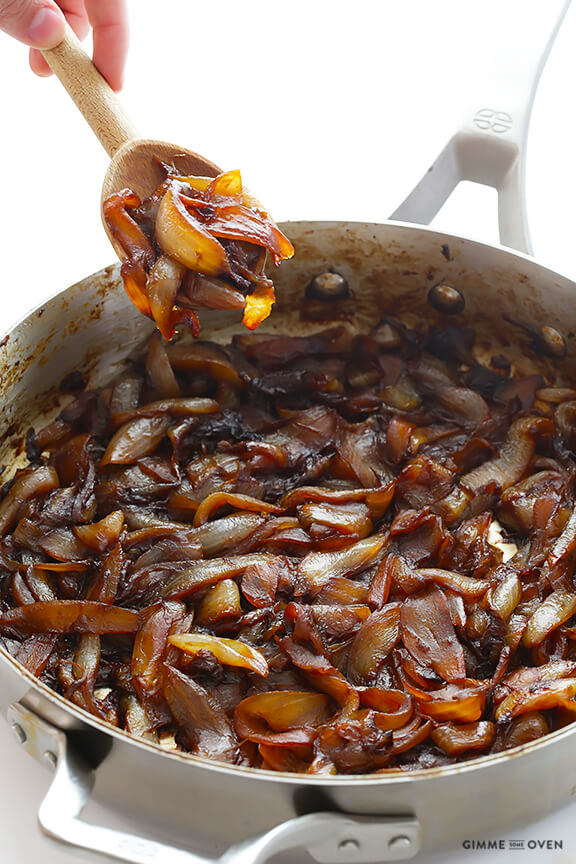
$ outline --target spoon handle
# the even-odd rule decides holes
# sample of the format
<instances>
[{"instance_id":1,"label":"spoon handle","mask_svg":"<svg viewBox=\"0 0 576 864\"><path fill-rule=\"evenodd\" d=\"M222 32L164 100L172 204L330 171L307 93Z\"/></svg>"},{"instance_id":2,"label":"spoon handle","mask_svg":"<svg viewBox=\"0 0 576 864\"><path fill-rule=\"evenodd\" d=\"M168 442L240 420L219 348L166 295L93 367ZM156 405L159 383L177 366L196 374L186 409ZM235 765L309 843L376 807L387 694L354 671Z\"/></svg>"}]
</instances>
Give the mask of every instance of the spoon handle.
<instances>
[{"instance_id":1,"label":"spoon handle","mask_svg":"<svg viewBox=\"0 0 576 864\"><path fill-rule=\"evenodd\" d=\"M125 143L132 139L141 137L128 117L121 103L108 84L98 71L85 51L71 28L67 25L66 35L63 41L53 49L41 51L44 57L77 106L110 157Z\"/></svg>"}]
</instances>

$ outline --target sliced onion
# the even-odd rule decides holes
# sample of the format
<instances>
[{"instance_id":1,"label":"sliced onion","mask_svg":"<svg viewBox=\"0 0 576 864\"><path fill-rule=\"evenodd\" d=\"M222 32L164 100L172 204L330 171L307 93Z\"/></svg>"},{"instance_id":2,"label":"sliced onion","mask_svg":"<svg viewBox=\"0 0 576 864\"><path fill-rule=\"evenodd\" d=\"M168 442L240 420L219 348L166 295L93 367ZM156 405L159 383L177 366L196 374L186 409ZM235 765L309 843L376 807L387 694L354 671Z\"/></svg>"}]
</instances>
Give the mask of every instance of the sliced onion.
<instances>
[{"instance_id":1,"label":"sliced onion","mask_svg":"<svg viewBox=\"0 0 576 864\"><path fill-rule=\"evenodd\" d=\"M546 560L546 565L549 572L559 565L564 563L574 552L576 548L576 507L572 512L562 532L556 541Z\"/></svg>"},{"instance_id":2,"label":"sliced onion","mask_svg":"<svg viewBox=\"0 0 576 864\"><path fill-rule=\"evenodd\" d=\"M416 747L428 738L433 728L432 721L417 716L404 727L393 731L393 735L392 754L398 755Z\"/></svg>"},{"instance_id":3,"label":"sliced onion","mask_svg":"<svg viewBox=\"0 0 576 864\"><path fill-rule=\"evenodd\" d=\"M481 395L475 391L464 387L451 386L439 389L435 394L435 398L441 406L449 411L452 418L460 418L464 423L476 426L489 416L488 405Z\"/></svg>"},{"instance_id":4,"label":"sliced onion","mask_svg":"<svg viewBox=\"0 0 576 864\"><path fill-rule=\"evenodd\" d=\"M462 595L468 598L478 598L484 595L490 587L490 582L485 580L468 577L456 572L434 568L420 568L415 571L417 577L425 581L430 581L440 586Z\"/></svg>"},{"instance_id":5,"label":"sliced onion","mask_svg":"<svg viewBox=\"0 0 576 864\"><path fill-rule=\"evenodd\" d=\"M336 505L328 503L311 503L300 505L297 510L299 521L305 529L309 529L312 525L317 524L326 526L341 534L354 534L361 538L368 536L372 530L372 522L369 516L369 509L364 503L352 503Z\"/></svg>"},{"instance_id":6,"label":"sliced onion","mask_svg":"<svg viewBox=\"0 0 576 864\"><path fill-rule=\"evenodd\" d=\"M238 735L242 738L264 744L268 743L283 746L295 744L307 744L312 742L316 736L315 727L329 719L332 713L330 699L324 694L283 690L257 694L241 701L236 707L234 713L234 722Z\"/></svg>"},{"instance_id":7,"label":"sliced onion","mask_svg":"<svg viewBox=\"0 0 576 864\"><path fill-rule=\"evenodd\" d=\"M122 530L124 522L124 514L122 510L118 510L110 513L98 522L85 525L78 525L73 528L75 536L85 545L101 554L116 543Z\"/></svg>"},{"instance_id":8,"label":"sliced onion","mask_svg":"<svg viewBox=\"0 0 576 864\"><path fill-rule=\"evenodd\" d=\"M457 638L451 618L448 604L444 595L438 588L431 588L425 593L408 597L401 607L400 623L402 641L412 655L422 666L431 668L447 681L462 680L466 674L463 649Z\"/></svg>"},{"instance_id":9,"label":"sliced onion","mask_svg":"<svg viewBox=\"0 0 576 864\"><path fill-rule=\"evenodd\" d=\"M275 298L273 283L267 280L266 282L257 284L253 291L246 296L243 318L243 324L250 330L256 329L271 313Z\"/></svg>"},{"instance_id":10,"label":"sliced onion","mask_svg":"<svg viewBox=\"0 0 576 864\"><path fill-rule=\"evenodd\" d=\"M560 706L568 700L572 700L576 694L576 678L564 678L559 680L541 684L534 688L515 690L505 698L498 706L495 713L496 722L500 724L508 723L515 717L529 712L547 710Z\"/></svg>"},{"instance_id":11,"label":"sliced onion","mask_svg":"<svg viewBox=\"0 0 576 864\"><path fill-rule=\"evenodd\" d=\"M238 756L237 740L230 722L224 711L207 691L192 679L168 664L166 671L163 691L171 711L189 747L197 754L220 761L235 763Z\"/></svg>"},{"instance_id":12,"label":"sliced onion","mask_svg":"<svg viewBox=\"0 0 576 864\"><path fill-rule=\"evenodd\" d=\"M220 582L210 589L199 604L196 616L196 621L200 626L210 627L216 623L225 619L236 619L242 615L242 609L240 601L240 592L237 584L232 580L228 579Z\"/></svg>"},{"instance_id":13,"label":"sliced onion","mask_svg":"<svg viewBox=\"0 0 576 864\"><path fill-rule=\"evenodd\" d=\"M58 633L41 633L31 636L18 646L15 655L16 660L28 670L32 674L39 677L46 667L52 655L57 643L58 637Z\"/></svg>"},{"instance_id":14,"label":"sliced onion","mask_svg":"<svg viewBox=\"0 0 576 864\"><path fill-rule=\"evenodd\" d=\"M463 477L461 482L469 489L475 491L491 482L497 483L500 488L504 490L518 482L524 475L535 452L537 439L552 434L554 427L550 420L540 417L526 417L515 420L510 428L505 442L496 458L485 463Z\"/></svg>"},{"instance_id":15,"label":"sliced onion","mask_svg":"<svg viewBox=\"0 0 576 864\"><path fill-rule=\"evenodd\" d=\"M425 691L407 684L407 688L415 697L421 712L437 722L457 721L461 723L474 722L481 718L485 708L487 685L482 682L470 682L464 681L461 685L453 683L448 684L438 690L430 691Z\"/></svg>"},{"instance_id":16,"label":"sliced onion","mask_svg":"<svg viewBox=\"0 0 576 864\"><path fill-rule=\"evenodd\" d=\"M152 454L156 449L166 434L170 425L170 420L165 415L147 417L139 417L124 424L113 436L101 460L101 466L121 464L122 465L132 464L142 457Z\"/></svg>"},{"instance_id":17,"label":"sliced onion","mask_svg":"<svg viewBox=\"0 0 576 864\"><path fill-rule=\"evenodd\" d=\"M489 721L479 721L474 723L455 724L450 722L442 725L432 731L431 737L435 744L441 748L448 756L456 756L471 750L483 750L490 746L495 738L496 730L495 724Z\"/></svg>"},{"instance_id":18,"label":"sliced onion","mask_svg":"<svg viewBox=\"0 0 576 864\"><path fill-rule=\"evenodd\" d=\"M576 593L572 591L560 591L555 591L546 598L529 619L522 640L524 645L529 648L539 645L549 634L566 621L576 612Z\"/></svg>"},{"instance_id":19,"label":"sliced onion","mask_svg":"<svg viewBox=\"0 0 576 864\"><path fill-rule=\"evenodd\" d=\"M249 645L238 640L224 638L200 633L177 634L169 637L169 643L192 656L201 651L210 651L222 665L245 668L259 675L264 676L268 675L269 669L267 661L261 653Z\"/></svg>"},{"instance_id":20,"label":"sliced onion","mask_svg":"<svg viewBox=\"0 0 576 864\"><path fill-rule=\"evenodd\" d=\"M556 660L537 667L521 667L516 669L505 677L502 682L503 687L514 689L531 689L534 685L557 680L568 677L576 677L576 661L570 660Z\"/></svg>"},{"instance_id":21,"label":"sliced onion","mask_svg":"<svg viewBox=\"0 0 576 864\"><path fill-rule=\"evenodd\" d=\"M313 750L311 746L305 745L280 746L262 743L258 745L258 750L263 762L262 767L282 772L293 773L307 773L313 756Z\"/></svg>"},{"instance_id":22,"label":"sliced onion","mask_svg":"<svg viewBox=\"0 0 576 864\"><path fill-rule=\"evenodd\" d=\"M155 237L161 249L189 270L207 275L217 275L229 272L230 268L225 250L205 226L187 210L178 194L172 189L168 189L161 201L155 227Z\"/></svg>"},{"instance_id":23,"label":"sliced onion","mask_svg":"<svg viewBox=\"0 0 576 864\"><path fill-rule=\"evenodd\" d=\"M126 255L149 266L153 264L155 257L155 253L152 245L144 233L127 211L127 207L133 209L140 206L140 200L130 189L126 189L111 195L103 202L103 215L108 228L116 241L120 244Z\"/></svg>"},{"instance_id":24,"label":"sliced onion","mask_svg":"<svg viewBox=\"0 0 576 864\"><path fill-rule=\"evenodd\" d=\"M299 592L302 594L317 591L332 578L336 576L350 576L361 572L378 561L380 556L388 541L388 535L378 533L352 545L343 551L333 552L311 552L302 561L299 566L298 575Z\"/></svg>"},{"instance_id":25,"label":"sliced onion","mask_svg":"<svg viewBox=\"0 0 576 864\"><path fill-rule=\"evenodd\" d=\"M206 308L226 310L235 309L244 309L246 305L246 297L238 290L223 281L216 279L209 279L196 273L194 278L188 281L184 290L187 298L193 305Z\"/></svg>"},{"instance_id":26,"label":"sliced onion","mask_svg":"<svg viewBox=\"0 0 576 864\"><path fill-rule=\"evenodd\" d=\"M563 402L576 400L576 390L571 388L563 387L547 387L536 390L536 399L553 404L558 404Z\"/></svg>"},{"instance_id":27,"label":"sliced onion","mask_svg":"<svg viewBox=\"0 0 576 864\"><path fill-rule=\"evenodd\" d=\"M35 497L46 494L59 487L59 480L56 470L50 466L40 466L40 467L27 469L19 473L10 489L0 504L0 535L4 535L16 522L20 508L23 503Z\"/></svg>"},{"instance_id":28,"label":"sliced onion","mask_svg":"<svg viewBox=\"0 0 576 864\"><path fill-rule=\"evenodd\" d=\"M231 206L225 205L215 207L216 212L214 218L210 218L206 224L210 232L216 237L249 242L267 248L272 255L277 265L282 259L292 258L295 250L290 242L270 219L266 218L258 211L240 204Z\"/></svg>"},{"instance_id":29,"label":"sliced onion","mask_svg":"<svg viewBox=\"0 0 576 864\"><path fill-rule=\"evenodd\" d=\"M339 576L335 576L330 578L323 586L320 591L315 597L315 601L320 604L350 605L355 604L362 604L367 602L368 594L368 588L364 585L347 578Z\"/></svg>"},{"instance_id":30,"label":"sliced onion","mask_svg":"<svg viewBox=\"0 0 576 864\"><path fill-rule=\"evenodd\" d=\"M167 345L166 350L168 357L173 368L178 371L206 371L214 378L228 383L239 388L244 386L237 371L224 351L216 345L198 342L193 344L180 343Z\"/></svg>"},{"instance_id":31,"label":"sliced onion","mask_svg":"<svg viewBox=\"0 0 576 864\"><path fill-rule=\"evenodd\" d=\"M196 511L194 518L194 525L197 526L201 525L207 521L217 509L225 506L229 506L249 511L254 511L260 513L279 513L284 512L282 508L275 505L250 496L223 492L215 492L205 498L201 503Z\"/></svg>"},{"instance_id":32,"label":"sliced onion","mask_svg":"<svg viewBox=\"0 0 576 864\"><path fill-rule=\"evenodd\" d=\"M239 575L248 567L253 564L272 561L274 556L264 553L255 553L251 554L203 561L198 562L177 575L165 585L162 592L165 597L180 597L187 596L225 579Z\"/></svg>"},{"instance_id":33,"label":"sliced onion","mask_svg":"<svg viewBox=\"0 0 576 864\"><path fill-rule=\"evenodd\" d=\"M174 334L175 324L174 305L177 294L185 272L185 266L168 255L164 254L157 258L148 276L146 284L146 291L150 305L151 314L164 338L171 339Z\"/></svg>"},{"instance_id":34,"label":"sliced onion","mask_svg":"<svg viewBox=\"0 0 576 864\"><path fill-rule=\"evenodd\" d=\"M371 708L378 713L374 723L383 731L401 729L409 721L413 711L413 701L410 695L401 690L391 689L386 689L379 687L367 687L359 689L360 703L363 707Z\"/></svg>"},{"instance_id":35,"label":"sliced onion","mask_svg":"<svg viewBox=\"0 0 576 864\"><path fill-rule=\"evenodd\" d=\"M373 681L379 668L384 662L400 639L400 603L391 603L376 612L372 613L362 625L353 640L348 657L347 675L353 685L368 684Z\"/></svg>"},{"instance_id":36,"label":"sliced onion","mask_svg":"<svg viewBox=\"0 0 576 864\"><path fill-rule=\"evenodd\" d=\"M194 538L201 543L204 557L212 557L231 547L237 548L240 543L250 537L264 522L264 518L256 514L248 512L238 512L202 525L195 529Z\"/></svg>"},{"instance_id":37,"label":"sliced onion","mask_svg":"<svg viewBox=\"0 0 576 864\"><path fill-rule=\"evenodd\" d=\"M141 698L144 693L156 692L160 687L162 682L163 662L166 652L170 631L173 625L185 616L186 610L185 605L177 601L165 601L149 608L143 616L144 620L135 638L132 651L131 670L133 682Z\"/></svg>"},{"instance_id":38,"label":"sliced onion","mask_svg":"<svg viewBox=\"0 0 576 864\"><path fill-rule=\"evenodd\" d=\"M545 716L540 711L533 711L520 716L512 721L506 732L505 741L507 749L525 744L544 736L550 732L550 726Z\"/></svg>"},{"instance_id":39,"label":"sliced onion","mask_svg":"<svg viewBox=\"0 0 576 864\"><path fill-rule=\"evenodd\" d=\"M92 633L99 634L132 633L138 629L139 623L138 613L132 610L97 602L66 600L59 600L33 603L6 611L0 615L0 630L4 632L11 630L25 634L42 633Z\"/></svg>"},{"instance_id":40,"label":"sliced onion","mask_svg":"<svg viewBox=\"0 0 576 864\"><path fill-rule=\"evenodd\" d=\"M487 598L491 609L504 621L508 620L521 600L522 592L522 588L519 576L515 571L511 571L505 577Z\"/></svg>"},{"instance_id":41,"label":"sliced onion","mask_svg":"<svg viewBox=\"0 0 576 864\"><path fill-rule=\"evenodd\" d=\"M380 487L348 490L332 489L322 487L300 486L283 496L280 502L281 506L288 510L303 504L314 503L325 503L333 505L345 504L349 502L362 502L366 504L373 518L381 518L387 510L393 499L396 484L394 480Z\"/></svg>"},{"instance_id":42,"label":"sliced onion","mask_svg":"<svg viewBox=\"0 0 576 864\"><path fill-rule=\"evenodd\" d=\"M152 418L165 414L176 417L192 417L198 415L212 414L220 411L220 405L216 400L208 398L189 397L189 398L177 397L179 398L167 398L146 404L134 410L113 416L114 425L121 425L139 418Z\"/></svg>"},{"instance_id":43,"label":"sliced onion","mask_svg":"<svg viewBox=\"0 0 576 864\"><path fill-rule=\"evenodd\" d=\"M370 608L364 605L346 606L324 605L315 603L311 608L313 620L322 634L330 639L344 640L350 637L359 630L362 624L371 614Z\"/></svg>"},{"instance_id":44,"label":"sliced onion","mask_svg":"<svg viewBox=\"0 0 576 864\"><path fill-rule=\"evenodd\" d=\"M265 608L273 605L276 598L280 576L284 563L284 558L279 557L268 561L252 564L245 569L242 579L242 592L249 602L257 608Z\"/></svg>"},{"instance_id":45,"label":"sliced onion","mask_svg":"<svg viewBox=\"0 0 576 864\"><path fill-rule=\"evenodd\" d=\"M146 361L146 372L152 383L156 395L162 398L177 398L181 396L181 390L169 360L163 338L159 332L154 332L150 338ZM136 398L135 403L124 406L116 405L111 402L111 415L137 408L140 399Z\"/></svg>"}]
</instances>

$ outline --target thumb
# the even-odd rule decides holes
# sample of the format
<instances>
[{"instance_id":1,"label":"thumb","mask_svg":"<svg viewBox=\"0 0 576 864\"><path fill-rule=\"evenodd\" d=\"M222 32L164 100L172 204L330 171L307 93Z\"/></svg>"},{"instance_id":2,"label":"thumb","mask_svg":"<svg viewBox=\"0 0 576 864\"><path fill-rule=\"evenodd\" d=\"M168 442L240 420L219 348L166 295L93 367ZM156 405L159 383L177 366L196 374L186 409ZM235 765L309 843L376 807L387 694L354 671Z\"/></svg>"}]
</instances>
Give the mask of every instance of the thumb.
<instances>
[{"instance_id":1,"label":"thumb","mask_svg":"<svg viewBox=\"0 0 576 864\"><path fill-rule=\"evenodd\" d=\"M4 31L11 36L30 46L42 49L53 48L63 40L65 33L65 19L59 8L49 0L0 0L0 30Z\"/></svg>"}]
</instances>

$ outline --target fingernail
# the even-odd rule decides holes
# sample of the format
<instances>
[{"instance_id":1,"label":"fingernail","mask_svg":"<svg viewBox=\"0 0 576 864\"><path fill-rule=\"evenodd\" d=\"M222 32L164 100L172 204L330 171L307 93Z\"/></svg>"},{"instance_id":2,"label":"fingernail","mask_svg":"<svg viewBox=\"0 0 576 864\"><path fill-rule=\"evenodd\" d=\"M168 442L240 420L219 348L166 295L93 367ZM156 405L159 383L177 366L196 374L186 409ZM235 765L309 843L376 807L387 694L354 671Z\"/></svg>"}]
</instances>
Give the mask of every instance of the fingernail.
<instances>
[{"instance_id":1,"label":"fingernail","mask_svg":"<svg viewBox=\"0 0 576 864\"><path fill-rule=\"evenodd\" d=\"M48 48L55 47L64 37L64 22L61 14L55 10L49 7L43 7L35 14L29 27L28 34L30 40L37 48Z\"/></svg>"}]
</instances>

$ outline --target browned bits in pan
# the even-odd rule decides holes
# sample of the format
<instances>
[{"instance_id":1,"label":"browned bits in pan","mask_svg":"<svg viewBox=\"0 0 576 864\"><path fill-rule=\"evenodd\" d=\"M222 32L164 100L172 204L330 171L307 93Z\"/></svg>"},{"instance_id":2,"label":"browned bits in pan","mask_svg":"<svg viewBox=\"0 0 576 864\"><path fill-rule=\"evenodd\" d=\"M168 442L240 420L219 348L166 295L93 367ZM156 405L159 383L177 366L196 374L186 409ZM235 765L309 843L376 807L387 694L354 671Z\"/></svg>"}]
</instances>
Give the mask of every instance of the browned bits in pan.
<instances>
[{"instance_id":1,"label":"browned bits in pan","mask_svg":"<svg viewBox=\"0 0 576 864\"><path fill-rule=\"evenodd\" d=\"M144 357L102 390L73 389L70 403L52 423L27 435L30 464L4 485L0 502L0 639L11 654L40 680L84 710L153 744L169 740L184 752L274 771L359 774L442 766L527 743L572 721L576 710L576 621L575 390L537 375L518 375L501 356L488 367L475 357L475 333L470 327L410 328L389 317L362 334L341 325L309 335L243 334L226 346L185 340L166 345L154 334ZM143 263L149 251L128 220L123 225ZM338 274L327 274L329 290L342 288Z\"/></svg>"}]
</instances>

